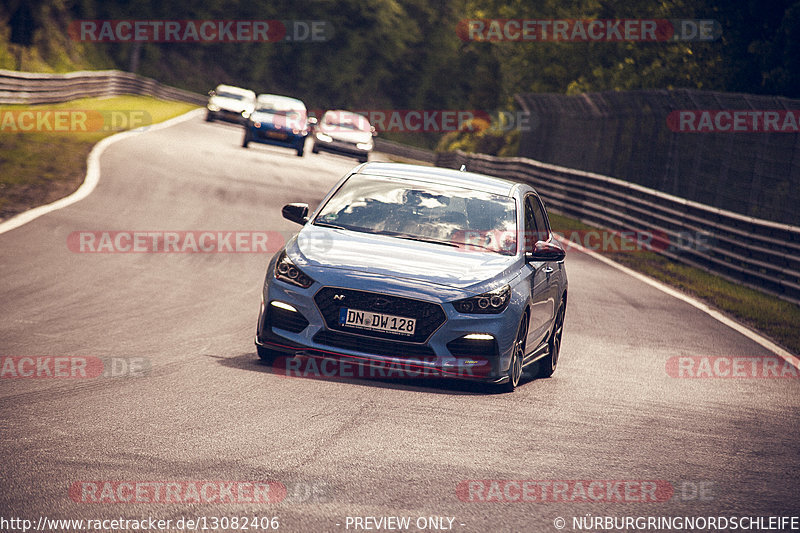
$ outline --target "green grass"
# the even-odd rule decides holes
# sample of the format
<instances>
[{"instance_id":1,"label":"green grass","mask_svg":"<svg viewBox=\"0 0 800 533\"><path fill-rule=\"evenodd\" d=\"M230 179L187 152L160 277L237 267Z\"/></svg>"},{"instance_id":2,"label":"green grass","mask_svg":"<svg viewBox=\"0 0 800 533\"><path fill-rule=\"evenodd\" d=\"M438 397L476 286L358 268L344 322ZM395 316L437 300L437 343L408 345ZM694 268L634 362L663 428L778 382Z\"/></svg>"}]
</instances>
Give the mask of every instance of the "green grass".
<instances>
[{"instance_id":1,"label":"green grass","mask_svg":"<svg viewBox=\"0 0 800 533\"><path fill-rule=\"evenodd\" d=\"M82 182L86 171L86 159L93 146L100 140L121 130L110 131L34 132L12 131L12 126L8 124L0 132L0 221L33 207L54 201L69 194L78 188ZM0 117L6 117L6 112L64 110L96 111L102 113L116 112L117 117L139 116L143 121L135 125L160 122L184 113L196 107L190 104L161 100L140 96L118 96L107 98L90 98L55 104L29 106L23 105L0 105ZM87 121L87 129L91 129L92 121Z\"/></svg>"},{"instance_id":2,"label":"green grass","mask_svg":"<svg viewBox=\"0 0 800 533\"><path fill-rule=\"evenodd\" d=\"M800 353L800 306L796 305L747 287L729 281L700 269L670 260L653 252L639 251L635 253L627 252L604 252L603 255L632 269L668 284L699 299L750 327L761 332L794 354ZM581 222L561 215L550 213L551 228L557 232L565 232L596 229Z\"/></svg>"}]
</instances>

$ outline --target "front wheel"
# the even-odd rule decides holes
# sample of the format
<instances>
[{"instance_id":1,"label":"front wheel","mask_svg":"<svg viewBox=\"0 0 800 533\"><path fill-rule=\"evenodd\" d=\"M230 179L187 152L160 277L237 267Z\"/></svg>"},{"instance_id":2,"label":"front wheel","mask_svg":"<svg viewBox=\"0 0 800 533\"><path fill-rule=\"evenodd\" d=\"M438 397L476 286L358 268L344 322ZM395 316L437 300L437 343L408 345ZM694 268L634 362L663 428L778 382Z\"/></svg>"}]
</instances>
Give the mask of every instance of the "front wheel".
<instances>
[{"instance_id":1,"label":"front wheel","mask_svg":"<svg viewBox=\"0 0 800 533\"><path fill-rule=\"evenodd\" d=\"M299 157L303 157L304 153L304 149L302 147L298 149L297 150L297 156Z\"/></svg>"},{"instance_id":2,"label":"front wheel","mask_svg":"<svg viewBox=\"0 0 800 533\"><path fill-rule=\"evenodd\" d=\"M250 140L249 134L247 130L245 130L244 139L243 137L242 147L247 148Z\"/></svg>"},{"instance_id":3,"label":"front wheel","mask_svg":"<svg viewBox=\"0 0 800 533\"><path fill-rule=\"evenodd\" d=\"M501 387L504 392L513 392L519 384L523 373L523 361L525 354L525 348L527 336L528 320L527 315L524 315L520 324L515 342L514 343L513 352L508 371L508 380Z\"/></svg>"},{"instance_id":4,"label":"front wheel","mask_svg":"<svg viewBox=\"0 0 800 533\"><path fill-rule=\"evenodd\" d=\"M565 302L562 300L554 322L553 330L548 341L548 354L538 362L538 370L537 377L546 378L550 377L555 371L557 366L560 353L562 338L565 310Z\"/></svg>"}]
</instances>

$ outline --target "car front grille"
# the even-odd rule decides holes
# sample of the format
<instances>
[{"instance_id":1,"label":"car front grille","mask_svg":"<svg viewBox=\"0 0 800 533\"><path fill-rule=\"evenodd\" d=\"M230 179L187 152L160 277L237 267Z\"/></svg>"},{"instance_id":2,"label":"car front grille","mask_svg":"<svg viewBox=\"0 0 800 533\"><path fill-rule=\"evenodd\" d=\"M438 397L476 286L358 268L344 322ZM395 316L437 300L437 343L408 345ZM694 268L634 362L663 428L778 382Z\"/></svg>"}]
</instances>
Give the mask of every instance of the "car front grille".
<instances>
[{"instance_id":1,"label":"car front grille","mask_svg":"<svg viewBox=\"0 0 800 533\"><path fill-rule=\"evenodd\" d=\"M334 139L330 144L335 147L337 147L349 149L356 149L357 147L355 142L349 142L341 140L338 140Z\"/></svg>"},{"instance_id":2,"label":"car front grille","mask_svg":"<svg viewBox=\"0 0 800 533\"><path fill-rule=\"evenodd\" d=\"M326 323L328 329L355 334L359 336L392 340L407 343L425 343L429 338L446 320L446 314L440 305L415 299L385 295L371 292L330 287L324 287L317 292L314 299ZM339 325L339 314L341 308L375 312L407 318L416 319L415 332L412 336L404 336L387 332L364 330Z\"/></svg>"},{"instance_id":3,"label":"car front grille","mask_svg":"<svg viewBox=\"0 0 800 533\"><path fill-rule=\"evenodd\" d=\"M373 338L332 331L322 330L315 335L313 339L315 343L335 348L344 349L370 354L400 358L435 358L435 353L432 348L426 345L399 342Z\"/></svg>"},{"instance_id":4,"label":"car front grille","mask_svg":"<svg viewBox=\"0 0 800 533\"><path fill-rule=\"evenodd\" d=\"M255 130L255 136L258 138L282 142L286 142L290 140L292 136L288 133L278 130L261 128Z\"/></svg>"}]
</instances>

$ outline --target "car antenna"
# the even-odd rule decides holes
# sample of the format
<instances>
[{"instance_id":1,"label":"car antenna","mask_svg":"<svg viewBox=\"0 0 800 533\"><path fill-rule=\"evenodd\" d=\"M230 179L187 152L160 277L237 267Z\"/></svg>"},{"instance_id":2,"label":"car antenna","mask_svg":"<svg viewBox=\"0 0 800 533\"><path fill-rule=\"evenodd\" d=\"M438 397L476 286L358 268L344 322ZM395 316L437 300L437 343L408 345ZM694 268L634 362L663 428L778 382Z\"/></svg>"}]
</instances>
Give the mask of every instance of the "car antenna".
<instances>
[{"instance_id":1,"label":"car antenna","mask_svg":"<svg viewBox=\"0 0 800 533\"><path fill-rule=\"evenodd\" d=\"M466 170L466 164L462 164L459 170L462 172L465 172Z\"/></svg>"}]
</instances>

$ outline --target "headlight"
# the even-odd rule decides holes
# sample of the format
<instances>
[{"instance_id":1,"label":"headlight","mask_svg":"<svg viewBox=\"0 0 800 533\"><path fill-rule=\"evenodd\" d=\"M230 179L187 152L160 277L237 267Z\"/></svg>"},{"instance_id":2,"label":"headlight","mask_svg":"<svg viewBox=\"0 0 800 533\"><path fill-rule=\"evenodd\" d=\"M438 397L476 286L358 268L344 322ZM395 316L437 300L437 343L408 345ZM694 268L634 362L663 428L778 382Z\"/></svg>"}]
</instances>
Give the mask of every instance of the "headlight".
<instances>
[{"instance_id":1,"label":"headlight","mask_svg":"<svg viewBox=\"0 0 800 533\"><path fill-rule=\"evenodd\" d=\"M499 289L469 298L453 302L455 309L461 313L492 314L497 314L502 312L507 307L510 300L511 293L509 284Z\"/></svg>"},{"instance_id":2,"label":"headlight","mask_svg":"<svg viewBox=\"0 0 800 533\"><path fill-rule=\"evenodd\" d=\"M281 254L275 264L274 275L276 279L289 283L302 288L308 288L315 282L295 266L284 251Z\"/></svg>"},{"instance_id":3,"label":"headlight","mask_svg":"<svg viewBox=\"0 0 800 533\"><path fill-rule=\"evenodd\" d=\"M220 107L215 104L209 103L207 106L208 110L215 112L220 110Z\"/></svg>"},{"instance_id":4,"label":"headlight","mask_svg":"<svg viewBox=\"0 0 800 533\"><path fill-rule=\"evenodd\" d=\"M332 142L332 137L326 134L321 132L317 132L316 134L316 138L321 141L324 142Z\"/></svg>"},{"instance_id":5,"label":"headlight","mask_svg":"<svg viewBox=\"0 0 800 533\"><path fill-rule=\"evenodd\" d=\"M357 148L363 150L371 150L373 147L373 143L369 142L367 143L357 143Z\"/></svg>"}]
</instances>

